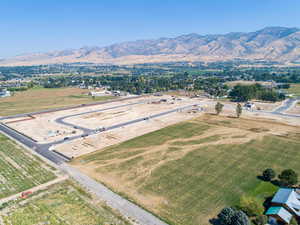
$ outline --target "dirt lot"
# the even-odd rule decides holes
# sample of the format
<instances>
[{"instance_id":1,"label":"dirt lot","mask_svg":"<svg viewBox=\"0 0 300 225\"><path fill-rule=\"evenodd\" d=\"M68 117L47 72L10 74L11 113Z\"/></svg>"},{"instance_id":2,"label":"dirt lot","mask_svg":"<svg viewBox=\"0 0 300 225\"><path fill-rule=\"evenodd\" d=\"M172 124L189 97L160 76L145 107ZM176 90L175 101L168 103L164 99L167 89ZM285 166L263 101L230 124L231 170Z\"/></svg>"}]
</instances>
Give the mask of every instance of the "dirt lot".
<instances>
[{"instance_id":1,"label":"dirt lot","mask_svg":"<svg viewBox=\"0 0 300 225\"><path fill-rule=\"evenodd\" d=\"M42 114L40 115L35 117L35 119L29 120L25 120L21 122L9 123L7 125L31 137L35 140L41 143L44 143L59 140L65 137L69 136L78 135L82 133L80 130L73 129L67 126L55 123L52 119L49 118L49 114Z\"/></svg>"},{"instance_id":2,"label":"dirt lot","mask_svg":"<svg viewBox=\"0 0 300 225\"><path fill-rule=\"evenodd\" d=\"M183 98L179 98L182 100L174 100L169 96L164 96L160 97L155 97L145 98L140 100L141 104L132 105L110 110L106 111L83 115L69 118L64 121L76 124L87 128L94 129L101 127L107 127L112 125L126 122L132 120L153 115L159 113L171 110L175 108L179 108L185 106L200 103L200 101L195 99ZM160 99L164 99L168 102L159 102ZM128 103L124 102L120 104L124 105Z\"/></svg>"},{"instance_id":3,"label":"dirt lot","mask_svg":"<svg viewBox=\"0 0 300 225\"><path fill-rule=\"evenodd\" d=\"M269 102L254 101L253 103L255 104L255 109L257 110L272 111L274 110L282 104L282 102L269 103Z\"/></svg>"},{"instance_id":4,"label":"dirt lot","mask_svg":"<svg viewBox=\"0 0 300 225\"><path fill-rule=\"evenodd\" d=\"M27 117L22 117L20 118L3 120L4 123L28 136L41 143L46 143L63 139L64 137L68 137L78 135L82 133L81 131L72 127L66 126L55 122L56 119L64 116L71 115L79 113L92 111L95 110L119 105L139 101L137 100L129 100L125 102L116 102L93 106L84 107L75 109L60 111L35 115L34 114L33 118ZM77 122L73 123L77 125Z\"/></svg>"},{"instance_id":5,"label":"dirt lot","mask_svg":"<svg viewBox=\"0 0 300 225\"><path fill-rule=\"evenodd\" d=\"M96 151L105 147L120 143L133 138L153 131L158 130L169 125L192 118L200 114L198 113L190 113L186 112L178 112L173 114L167 115L157 118L134 124L98 134L75 140L76 141L69 142L59 145L54 148L55 150L60 152L69 157L77 157L81 155ZM115 122L117 123L117 119Z\"/></svg>"}]
</instances>

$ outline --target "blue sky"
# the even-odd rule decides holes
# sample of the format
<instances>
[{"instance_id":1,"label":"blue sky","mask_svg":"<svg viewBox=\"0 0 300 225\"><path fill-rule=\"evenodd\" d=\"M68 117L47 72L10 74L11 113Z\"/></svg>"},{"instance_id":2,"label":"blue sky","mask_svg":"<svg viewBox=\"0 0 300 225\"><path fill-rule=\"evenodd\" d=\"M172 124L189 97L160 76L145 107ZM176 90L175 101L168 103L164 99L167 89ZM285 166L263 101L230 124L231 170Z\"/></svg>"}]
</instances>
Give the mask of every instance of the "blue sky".
<instances>
[{"instance_id":1,"label":"blue sky","mask_svg":"<svg viewBox=\"0 0 300 225\"><path fill-rule=\"evenodd\" d=\"M7 57L30 52L42 52L52 50L59 50L71 48L79 48L83 46L103 46L118 42L132 40L165 37L172 37L188 33L210 34L215 33L225 33L235 31L254 31L267 26L277 26L300 27L300 0L294 0L166 0L59 0L0 0L0 57Z\"/></svg>"}]
</instances>

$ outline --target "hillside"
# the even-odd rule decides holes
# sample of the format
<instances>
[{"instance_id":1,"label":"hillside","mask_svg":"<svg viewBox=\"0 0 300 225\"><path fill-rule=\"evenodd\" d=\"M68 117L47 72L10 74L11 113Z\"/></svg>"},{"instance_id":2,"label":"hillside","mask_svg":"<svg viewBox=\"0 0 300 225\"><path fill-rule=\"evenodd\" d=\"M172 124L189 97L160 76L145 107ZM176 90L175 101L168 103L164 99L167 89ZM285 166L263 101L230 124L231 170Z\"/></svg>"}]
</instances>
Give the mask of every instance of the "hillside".
<instances>
[{"instance_id":1,"label":"hillside","mask_svg":"<svg viewBox=\"0 0 300 225\"><path fill-rule=\"evenodd\" d=\"M289 62L300 61L300 29L296 28L274 27L268 27L261 30L247 33L237 32L225 34L213 35L188 34L172 38L163 38L151 40L142 40L120 43L104 47L86 47L72 50L56 51L45 53L38 53L19 56L12 58L0 60L0 65L26 65L81 62L100 63L127 64L131 64L157 62L192 61L219 61L236 59L265 60L283 62Z\"/></svg>"}]
</instances>

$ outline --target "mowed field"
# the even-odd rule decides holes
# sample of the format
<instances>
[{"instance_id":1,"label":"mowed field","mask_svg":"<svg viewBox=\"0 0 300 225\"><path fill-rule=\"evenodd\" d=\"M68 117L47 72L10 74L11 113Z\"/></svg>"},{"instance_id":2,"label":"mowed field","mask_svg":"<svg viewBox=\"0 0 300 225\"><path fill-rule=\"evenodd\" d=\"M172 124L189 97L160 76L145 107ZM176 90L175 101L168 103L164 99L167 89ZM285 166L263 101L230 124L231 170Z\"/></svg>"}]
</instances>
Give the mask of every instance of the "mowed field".
<instances>
[{"instance_id":1,"label":"mowed field","mask_svg":"<svg viewBox=\"0 0 300 225\"><path fill-rule=\"evenodd\" d=\"M270 167L279 172L283 169L290 168L300 173L300 131L298 127L282 124L272 120L244 118L239 119L206 114L190 121L180 123L165 128L98 151L74 160L72 164L86 173L166 220L169 224L184 225L202 225L209 224L209 220L215 217L224 206L232 206L238 204L242 195L250 195L261 199L272 194L277 187L261 181L256 177L265 169Z\"/></svg>"},{"instance_id":2,"label":"mowed field","mask_svg":"<svg viewBox=\"0 0 300 225\"><path fill-rule=\"evenodd\" d=\"M54 169L51 168L35 156L32 155L26 151L6 137L0 134L0 198L8 197L9 196L31 188L38 185L42 184L54 179L56 176L53 172Z\"/></svg>"},{"instance_id":3,"label":"mowed field","mask_svg":"<svg viewBox=\"0 0 300 225\"><path fill-rule=\"evenodd\" d=\"M43 224L56 225L109 225L125 225L130 224L125 221L116 213L102 203L96 200L77 186L69 181L52 186L48 189L32 196L28 199L24 200L21 199L5 207L0 213L4 224L19 225L39 225Z\"/></svg>"},{"instance_id":4,"label":"mowed field","mask_svg":"<svg viewBox=\"0 0 300 225\"><path fill-rule=\"evenodd\" d=\"M33 112L48 109L81 104L90 103L96 101L108 100L114 98L113 96L106 96L93 98L87 95L88 91L89 90L85 90L77 88L34 88L26 91L20 92L15 92L14 96L4 98L0 98L0 116L13 115L23 113Z\"/></svg>"}]
</instances>

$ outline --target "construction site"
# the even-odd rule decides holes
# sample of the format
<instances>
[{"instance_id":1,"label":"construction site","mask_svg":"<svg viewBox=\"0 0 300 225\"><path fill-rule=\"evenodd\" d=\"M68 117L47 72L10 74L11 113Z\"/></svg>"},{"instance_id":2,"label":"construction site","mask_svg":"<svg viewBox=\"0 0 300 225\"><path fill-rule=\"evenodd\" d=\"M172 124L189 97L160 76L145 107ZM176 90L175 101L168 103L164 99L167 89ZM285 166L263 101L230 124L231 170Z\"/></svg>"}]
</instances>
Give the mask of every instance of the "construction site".
<instances>
[{"instance_id":1,"label":"construction site","mask_svg":"<svg viewBox=\"0 0 300 225\"><path fill-rule=\"evenodd\" d=\"M143 96L126 98L105 102L100 104L86 105L69 109L29 114L24 115L21 117L4 119L2 123L29 138L37 143L51 145L50 149L60 153L70 158L77 157L126 140L142 135L185 120L193 118L203 111L208 100L196 98L180 97L165 95L161 96Z\"/></svg>"}]
</instances>

